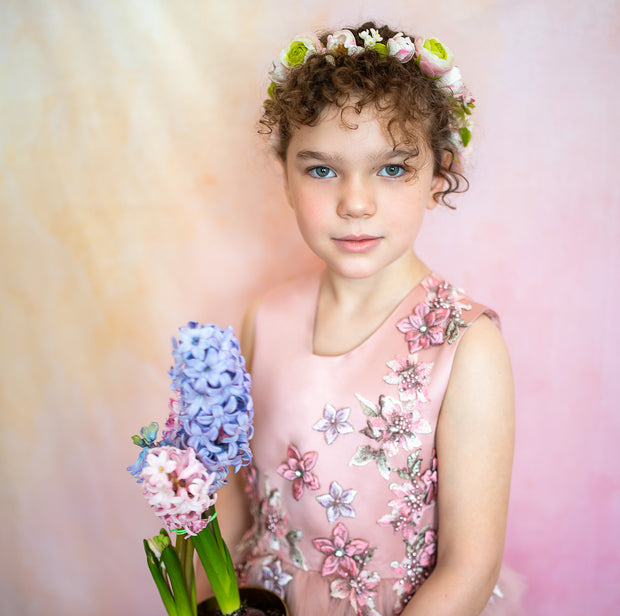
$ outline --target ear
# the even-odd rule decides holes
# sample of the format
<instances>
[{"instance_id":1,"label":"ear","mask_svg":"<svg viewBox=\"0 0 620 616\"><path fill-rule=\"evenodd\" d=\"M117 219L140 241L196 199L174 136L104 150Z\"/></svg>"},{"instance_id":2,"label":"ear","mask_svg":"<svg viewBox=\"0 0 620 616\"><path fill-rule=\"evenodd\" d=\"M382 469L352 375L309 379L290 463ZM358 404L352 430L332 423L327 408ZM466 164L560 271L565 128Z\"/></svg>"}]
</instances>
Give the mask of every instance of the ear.
<instances>
[{"instance_id":1,"label":"ear","mask_svg":"<svg viewBox=\"0 0 620 616\"><path fill-rule=\"evenodd\" d=\"M445 188L446 184L446 180L442 177L436 174L433 178L430 188L430 193L428 201L426 205L426 210L431 210L435 208L438 204L438 196L434 196L438 193L442 192Z\"/></svg>"},{"instance_id":2,"label":"ear","mask_svg":"<svg viewBox=\"0 0 620 616\"><path fill-rule=\"evenodd\" d=\"M429 200L426 206L428 210L432 210L437 206L439 197L433 196L444 191L447 187L447 181L440 175L434 175L431 185L430 196ZM444 168L448 167L450 164L451 153L444 150L442 164Z\"/></svg>"}]
</instances>

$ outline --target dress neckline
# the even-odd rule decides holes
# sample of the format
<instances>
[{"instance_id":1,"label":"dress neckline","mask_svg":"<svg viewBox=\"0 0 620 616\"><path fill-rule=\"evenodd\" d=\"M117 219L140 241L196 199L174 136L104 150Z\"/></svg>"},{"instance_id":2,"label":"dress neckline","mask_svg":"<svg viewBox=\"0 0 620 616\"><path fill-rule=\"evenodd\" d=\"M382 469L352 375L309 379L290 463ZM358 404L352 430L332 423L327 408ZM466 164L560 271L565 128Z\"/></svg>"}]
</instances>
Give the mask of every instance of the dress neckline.
<instances>
[{"instance_id":1,"label":"dress neckline","mask_svg":"<svg viewBox=\"0 0 620 616\"><path fill-rule=\"evenodd\" d=\"M324 361L343 359L362 351L376 338L378 334L402 307L418 290L422 288L424 283L429 279L436 276L433 270L429 270L410 290L378 326L365 338L357 345L344 353L331 355L324 355L315 353L314 348L314 333L317 313L318 309L319 293L324 272L320 271L314 278L313 285L314 286L313 299L310 303L310 311L306 336L306 348L308 348L312 357Z\"/></svg>"}]
</instances>

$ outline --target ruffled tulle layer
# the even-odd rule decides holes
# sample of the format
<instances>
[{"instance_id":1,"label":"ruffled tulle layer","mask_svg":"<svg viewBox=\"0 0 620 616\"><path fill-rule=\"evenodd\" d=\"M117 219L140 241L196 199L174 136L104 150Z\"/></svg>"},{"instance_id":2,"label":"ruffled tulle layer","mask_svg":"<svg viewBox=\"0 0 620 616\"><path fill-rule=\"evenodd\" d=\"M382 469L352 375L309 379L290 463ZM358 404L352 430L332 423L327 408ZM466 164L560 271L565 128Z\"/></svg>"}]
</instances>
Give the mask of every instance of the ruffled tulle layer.
<instances>
[{"instance_id":1,"label":"ruffled tulle layer","mask_svg":"<svg viewBox=\"0 0 620 616\"><path fill-rule=\"evenodd\" d=\"M318 572L296 570L291 581L285 587L285 599L290 611L290 616L355 616L357 612L348 600L330 597L330 580L324 577ZM524 616L520 604L525 585L521 577L508 568L502 568L495 591L481 616ZM382 616L393 616L398 597L392 588L394 580L383 579L379 584L374 600L374 608ZM251 585L262 585L261 567L253 567L248 576L247 582Z\"/></svg>"}]
</instances>

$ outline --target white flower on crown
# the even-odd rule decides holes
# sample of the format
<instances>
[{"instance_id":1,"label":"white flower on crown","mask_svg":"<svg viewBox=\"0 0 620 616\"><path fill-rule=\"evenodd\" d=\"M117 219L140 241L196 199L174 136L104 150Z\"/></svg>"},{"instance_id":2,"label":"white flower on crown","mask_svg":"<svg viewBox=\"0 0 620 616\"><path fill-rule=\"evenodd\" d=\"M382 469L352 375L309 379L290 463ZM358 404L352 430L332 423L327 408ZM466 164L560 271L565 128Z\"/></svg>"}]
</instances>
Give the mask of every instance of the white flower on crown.
<instances>
[{"instance_id":1,"label":"white flower on crown","mask_svg":"<svg viewBox=\"0 0 620 616\"><path fill-rule=\"evenodd\" d=\"M465 88L461 75L460 69L454 65L449 71L445 73L439 78L437 83L442 87L450 90L456 98L464 92Z\"/></svg>"},{"instance_id":2,"label":"white flower on crown","mask_svg":"<svg viewBox=\"0 0 620 616\"><path fill-rule=\"evenodd\" d=\"M454 65L454 57L451 51L437 39L433 38L423 38L419 37L415 39L415 46L417 54L416 60L422 72L431 77L438 77L450 71Z\"/></svg>"},{"instance_id":3,"label":"white flower on crown","mask_svg":"<svg viewBox=\"0 0 620 616\"><path fill-rule=\"evenodd\" d=\"M278 59L273 62L269 73L272 81L276 83L284 83L289 75L291 69L302 64L312 55L324 51L324 47L317 37L313 35L299 35L292 39L288 45L282 50Z\"/></svg>"},{"instance_id":4,"label":"white flower on crown","mask_svg":"<svg viewBox=\"0 0 620 616\"><path fill-rule=\"evenodd\" d=\"M324 50L323 45L315 35L299 35L292 39L288 46L281 51L280 60L285 67L290 68L303 64L311 55L318 53Z\"/></svg>"},{"instance_id":5,"label":"white flower on crown","mask_svg":"<svg viewBox=\"0 0 620 616\"><path fill-rule=\"evenodd\" d=\"M326 48L331 51L346 50L348 55L354 55L363 52L363 47L358 46L354 34L349 30L338 30L332 34L328 35Z\"/></svg>"},{"instance_id":6,"label":"white flower on crown","mask_svg":"<svg viewBox=\"0 0 620 616\"><path fill-rule=\"evenodd\" d=\"M278 59L273 61L268 73L271 81L276 83L281 84L285 83L289 74L289 69L283 65L281 61Z\"/></svg>"},{"instance_id":7,"label":"white flower on crown","mask_svg":"<svg viewBox=\"0 0 620 616\"><path fill-rule=\"evenodd\" d=\"M415 46L409 37L404 37L401 31L387 41L387 47L389 56L395 57L397 59L402 63L408 62L415 54Z\"/></svg>"},{"instance_id":8,"label":"white flower on crown","mask_svg":"<svg viewBox=\"0 0 620 616\"><path fill-rule=\"evenodd\" d=\"M382 41L383 39L377 30L373 28L369 30L365 30L359 33L360 38L363 40L366 48L372 48L378 43Z\"/></svg>"}]
</instances>

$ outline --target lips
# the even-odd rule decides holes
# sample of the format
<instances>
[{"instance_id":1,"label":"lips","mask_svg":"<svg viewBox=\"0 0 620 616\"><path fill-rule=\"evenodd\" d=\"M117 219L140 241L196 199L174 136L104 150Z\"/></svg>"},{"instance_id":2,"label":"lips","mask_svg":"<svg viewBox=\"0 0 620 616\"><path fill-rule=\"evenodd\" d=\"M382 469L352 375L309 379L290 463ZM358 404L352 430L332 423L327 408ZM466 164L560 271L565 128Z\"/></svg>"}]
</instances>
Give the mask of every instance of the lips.
<instances>
[{"instance_id":1,"label":"lips","mask_svg":"<svg viewBox=\"0 0 620 616\"><path fill-rule=\"evenodd\" d=\"M382 238L380 236L360 235L348 235L343 237L333 238L334 243L343 250L347 252L366 252L376 247L380 243Z\"/></svg>"}]
</instances>

